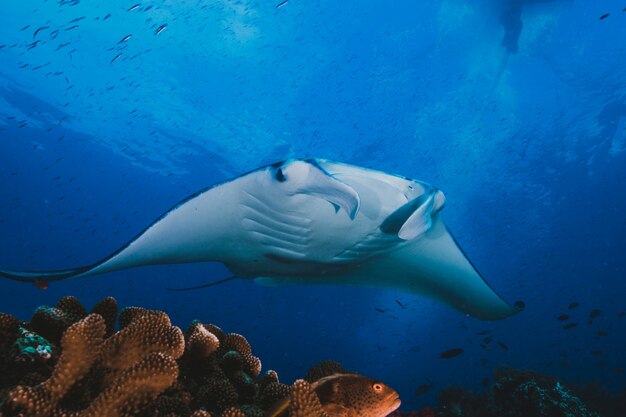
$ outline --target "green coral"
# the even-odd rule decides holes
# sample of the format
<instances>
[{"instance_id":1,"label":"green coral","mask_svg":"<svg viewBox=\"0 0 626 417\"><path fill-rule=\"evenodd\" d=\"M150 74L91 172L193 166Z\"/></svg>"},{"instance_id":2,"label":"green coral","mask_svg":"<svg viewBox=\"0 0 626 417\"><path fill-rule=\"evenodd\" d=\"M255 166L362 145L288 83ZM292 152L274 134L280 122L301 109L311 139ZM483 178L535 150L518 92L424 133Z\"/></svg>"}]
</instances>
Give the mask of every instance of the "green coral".
<instances>
[{"instance_id":1,"label":"green coral","mask_svg":"<svg viewBox=\"0 0 626 417\"><path fill-rule=\"evenodd\" d=\"M52 357L53 349L50 342L43 337L22 327L19 327L19 334L17 339L14 343L14 345L17 350L17 359L19 360L32 362L39 361L47 361Z\"/></svg>"}]
</instances>

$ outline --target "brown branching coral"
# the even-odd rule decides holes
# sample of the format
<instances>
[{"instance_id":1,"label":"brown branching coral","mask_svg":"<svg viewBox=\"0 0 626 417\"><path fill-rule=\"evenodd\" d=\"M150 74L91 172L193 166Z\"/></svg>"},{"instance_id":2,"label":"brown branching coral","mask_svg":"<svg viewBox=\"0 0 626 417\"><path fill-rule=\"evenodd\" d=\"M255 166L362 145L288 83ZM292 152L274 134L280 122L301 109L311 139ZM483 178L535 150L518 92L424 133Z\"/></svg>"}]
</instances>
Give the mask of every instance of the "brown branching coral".
<instances>
[{"instance_id":1,"label":"brown branching coral","mask_svg":"<svg viewBox=\"0 0 626 417\"><path fill-rule=\"evenodd\" d=\"M164 312L147 311L135 318L124 328L106 340L103 346L100 359L103 367L117 370L129 368L137 363L151 353L160 352L167 354L175 359L181 356L184 350L184 338L181 330L177 327L171 325L169 318Z\"/></svg>"},{"instance_id":2,"label":"brown branching coral","mask_svg":"<svg viewBox=\"0 0 626 417\"><path fill-rule=\"evenodd\" d=\"M244 336L234 333L224 335L222 343L222 350L227 351L236 351L241 355L244 365L244 369L250 376L256 377L261 373L261 363L260 359L252 354L251 346L250 345Z\"/></svg>"},{"instance_id":3,"label":"brown branching coral","mask_svg":"<svg viewBox=\"0 0 626 417\"><path fill-rule=\"evenodd\" d=\"M240 409L236 407L231 407L227 409L220 415L223 417L246 417L245 413Z\"/></svg>"},{"instance_id":4,"label":"brown branching coral","mask_svg":"<svg viewBox=\"0 0 626 417\"><path fill-rule=\"evenodd\" d=\"M291 386L277 382L271 382L266 385L262 386L259 398L259 401L263 408L269 409L270 408L283 399L290 396L291 392Z\"/></svg>"},{"instance_id":5,"label":"brown branching coral","mask_svg":"<svg viewBox=\"0 0 626 417\"><path fill-rule=\"evenodd\" d=\"M98 396L85 411L77 415L81 417L92 417L105 416L110 417L133 416L140 412L143 406L156 397L175 382L178 376L178 366L174 358L159 352L148 355L145 359L121 373L111 386Z\"/></svg>"},{"instance_id":6,"label":"brown branching coral","mask_svg":"<svg viewBox=\"0 0 626 417\"><path fill-rule=\"evenodd\" d=\"M213 334L220 340L224 340L225 336L225 334L223 330L219 327L213 324L203 324L206 330L207 330Z\"/></svg>"},{"instance_id":7,"label":"brown branching coral","mask_svg":"<svg viewBox=\"0 0 626 417\"><path fill-rule=\"evenodd\" d=\"M207 357L218 349L220 345L219 339L216 335L212 333L203 325L199 322L196 321L190 325L187 331L187 350L190 355L200 358Z\"/></svg>"},{"instance_id":8,"label":"brown branching coral","mask_svg":"<svg viewBox=\"0 0 626 417\"><path fill-rule=\"evenodd\" d=\"M9 346L14 342L18 335L19 321L13 316L9 314L0 313L0 350L6 349Z\"/></svg>"},{"instance_id":9,"label":"brown branching coral","mask_svg":"<svg viewBox=\"0 0 626 417\"><path fill-rule=\"evenodd\" d=\"M0 314L0 352L14 350L22 332L29 332L29 337L39 338L38 329L58 340L51 343L53 355L46 361L33 361L9 368L11 379L0 379L0 417L16 416L49 417L218 417L261 417L279 402L292 398L293 417L325 417L318 399L305 381L298 382L294 389L280 382L276 371L269 371L261 378L261 361L254 355L246 337L236 333L226 333L215 325L192 322L184 336L178 327L172 325L166 313L137 307L124 308L118 316L117 302L109 297L96 304L88 316L85 308L73 297L64 297L53 307L42 307L35 312L31 323L22 323L10 315ZM12 356L6 354L4 360L13 361ZM116 319L121 330L115 332Z\"/></svg>"},{"instance_id":10,"label":"brown branching coral","mask_svg":"<svg viewBox=\"0 0 626 417\"><path fill-rule=\"evenodd\" d=\"M211 417L211 414L208 412L204 410L197 410L191 414L191 417Z\"/></svg>"},{"instance_id":11,"label":"brown branching coral","mask_svg":"<svg viewBox=\"0 0 626 417\"><path fill-rule=\"evenodd\" d=\"M165 313L141 309L131 310L132 314L126 313L126 328L104 340L105 334L113 331L117 314L117 304L113 298L106 298L92 309L106 316L106 320L99 314L93 313L68 327L64 332L60 343L61 353L49 378L33 386L23 385L17 386L9 393L7 405L11 413L23 413L28 416L38 417L53 416L77 417L108 416L134 416L178 379L179 368L176 359L182 355L185 345L181 329L171 325L169 318ZM52 309L38 309L34 317L41 324L48 322L57 325L55 329L60 329L68 322L83 314L85 310L75 298L65 297ZM9 329L10 320L3 317L0 324L9 323L3 327ZM188 398L177 403L185 405L190 402ZM33 381L42 381L34 373ZM171 407L172 403L164 400L161 402ZM185 408L186 415L192 410Z\"/></svg>"},{"instance_id":12,"label":"brown branching coral","mask_svg":"<svg viewBox=\"0 0 626 417\"><path fill-rule=\"evenodd\" d=\"M150 313L150 310L145 309L141 307L136 307L130 306L132 307L127 307L123 309L120 313L118 320L120 330L126 327L136 318L142 315Z\"/></svg>"},{"instance_id":13,"label":"brown branching coral","mask_svg":"<svg viewBox=\"0 0 626 417\"><path fill-rule=\"evenodd\" d=\"M92 314L82 320L70 326L64 334L61 341L62 353L50 378L44 382L33 387L19 386L9 393L9 401L14 408L24 409L29 416L38 417L48 416L52 412L56 405L75 383L89 371L95 361L100 349L105 331L105 323L101 316Z\"/></svg>"},{"instance_id":14,"label":"brown branching coral","mask_svg":"<svg viewBox=\"0 0 626 417\"><path fill-rule=\"evenodd\" d=\"M333 374L342 373L346 373L348 372L342 365L335 361L330 360L326 360L317 364L310 368L306 375L304 379L308 382L312 382L322 378Z\"/></svg>"},{"instance_id":15,"label":"brown branching coral","mask_svg":"<svg viewBox=\"0 0 626 417\"><path fill-rule=\"evenodd\" d=\"M327 417L318 398L310 384L304 380L300 379L295 381L292 387L290 406L291 412L290 417Z\"/></svg>"},{"instance_id":16,"label":"brown branching coral","mask_svg":"<svg viewBox=\"0 0 626 417\"><path fill-rule=\"evenodd\" d=\"M115 329L115 325L117 317L118 309L117 301L112 297L106 297L95 305L92 309L91 312L102 316L105 322L106 326L106 330L105 337L109 337L114 333Z\"/></svg>"},{"instance_id":17,"label":"brown branching coral","mask_svg":"<svg viewBox=\"0 0 626 417\"><path fill-rule=\"evenodd\" d=\"M228 408L238 404L239 398L237 391L228 379L211 379L198 390L196 396L198 404L210 408L210 410L218 413Z\"/></svg>"},{"instance_id":18,"label":"brown branching coral","mask_svg":"<svg viewBox=\"0 0 626 417\"><path fill-rule=\"evenodd\" d=\"M59 343L63 334L69 326L85 317L87 314L86 310L78 300L72 296L68 296L60 299L54 307L43 306L38 308L33 315L31 319L31 328L38 334L54 343Z\"/></svg>"}]
</instances>

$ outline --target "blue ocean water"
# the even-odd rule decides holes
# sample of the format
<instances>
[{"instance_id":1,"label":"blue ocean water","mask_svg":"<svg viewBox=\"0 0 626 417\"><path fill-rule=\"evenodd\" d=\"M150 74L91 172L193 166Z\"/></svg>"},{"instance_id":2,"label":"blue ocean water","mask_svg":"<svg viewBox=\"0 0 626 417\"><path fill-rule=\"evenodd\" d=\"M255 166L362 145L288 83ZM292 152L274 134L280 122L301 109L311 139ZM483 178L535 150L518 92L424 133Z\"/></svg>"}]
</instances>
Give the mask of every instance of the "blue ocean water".
<instances>
[{"instance_id":1,"label":"blue ocean water","mask_svg":"<svg viewBox=\"0 0 626 417\"><path fill-rule=\"evenodd\" d=\"M198 285L230 274L219 264L155 266L54 283L46 291L22 283L0 280L0 310L27 319L35 308L72 293L88 306L111 294L122 304L165 310L181 328L196 318L246 336L266 369L275 369L289 383L318 361L331 357L350 369L382 379L399 390L406 411L435 402L436 390L453 384L481 390L480 382L499 364L542 371L578 384L596 381L615 391L626 387L623 350L626 340L626 280L626 14L623 2L489 0L395 1L246 1L109 1L5 1L0 19L0 270L63 269L90 264L115 251L183 198L200 189L281 159L321 157L424 180L443 190L448 198L442 216L482 276L508 301L524 300L527 309L513 317L492 323L470 318L440 303L393 290L332 286L260 286L244 279L193 292L172 293L165 287ZM465 353L449 360L439 359L440 352L460 346ZM483 329L493 331L494 343L481 348ZM565 331L558 315L569 314L576 327ZM418 397L415 388L428 382L436 389ZM598 309L602 314L589 323L589 312Z\"/></svg>"}]
</instances>

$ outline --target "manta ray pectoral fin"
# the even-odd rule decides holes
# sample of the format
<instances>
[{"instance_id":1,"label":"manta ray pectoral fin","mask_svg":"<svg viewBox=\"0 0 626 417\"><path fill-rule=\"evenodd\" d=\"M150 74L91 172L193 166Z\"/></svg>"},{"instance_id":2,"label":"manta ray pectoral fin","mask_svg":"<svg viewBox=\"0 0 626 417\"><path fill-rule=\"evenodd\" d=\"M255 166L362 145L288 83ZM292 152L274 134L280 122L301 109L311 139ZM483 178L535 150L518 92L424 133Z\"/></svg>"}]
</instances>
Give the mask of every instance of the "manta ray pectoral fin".
<instances>
[{"instance_id":1,"label":"manta ray pectoral fin","mask_svg":"<svg viewBox=\"0 0 626 417\"><path fill-rule=\"evenodd\" d=\"M432 225L427 231L417 238L406 242L396 250L378 255L358 263L347 263L332 273L322 276L265 276L256 278L254 282L270 286L282 284L354 285L385 288L407 292L439 300L470 316L486 320L498 320L514 315L521 310L507 304L485 281L467 258L439 217L435 215L432 219Z\"/></svg>"},{"instance_id":2,"label":"manta ray pectoral fin","mask_svg":"<svg viewBox=\"0 0 626 417\"><path fill-rule=\"evenodd\" d=\"M506 303L484 280L468 259L438 216L434 216L431 229L413 241L407 242L406 246L386 256L375 259L363 266L364 271L368 268L381 279L381 285L423 295L440 300L469 315L486 320L498 320L515 314L520 311Z\"/></svg>"}]
</instances>

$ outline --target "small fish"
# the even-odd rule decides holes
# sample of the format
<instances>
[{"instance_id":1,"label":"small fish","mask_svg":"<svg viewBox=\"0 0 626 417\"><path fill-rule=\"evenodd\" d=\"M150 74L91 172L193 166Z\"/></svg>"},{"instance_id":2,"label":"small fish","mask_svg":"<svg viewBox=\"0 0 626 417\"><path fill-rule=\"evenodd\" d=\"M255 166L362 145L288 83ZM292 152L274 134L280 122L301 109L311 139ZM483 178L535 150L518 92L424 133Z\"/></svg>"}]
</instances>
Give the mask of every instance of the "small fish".
<instances>
[{"instance_id":1,"label":"small fish","mask_svg":"<svg viewBox=\"0 0 626 417\"><path fill-rule=\"evenodd\" d=\"M626 311L621 311L623 312L618 313L618 318L622 318L626 316Z\"/></svg>"},{"instance_id":2,"label":"small fish","mask_svg":"<svg viewBox=\"0 0 626 417\"><path fill-rule=\"evenodd\" d=\"M41 41L39 40L34 41L36 42L32 42L32 43L27 45L27 49L32 49L41 43Z\"/></svg>"},{"instance_id":3,"label":"small fish","mask_svg":"<svg viewBox=\"0 0 626 417\"><path fill-rule=\"evenodd\" d=\"M415 392L415 396L419 397L429 392L432 388L432 384L428 383L426 383L417 387L414 392Z\"/></svg>"},{"instance_id":4,"label":"small fish","mask_svg":"<svg viewBox=\"0 0 626 417\"><path fill-rule=\"evenodd\" d=\"M144 12L149 10L153 8L153 5L150 5L146 7L143 9Z\"/></svg>"},{"instance_id":5,"label":"small fish","mask_svg":"<svg viewBox=\"0 0 626 417\"><path fill-rule=\"evenodd\" d=\"M309 384L318 397L324 411L330 417L352 416L367 417L385 417L397 409L400 405L400 398L396 391L382 382L362 375L349 373L336 373L319 379ZM290 398L285 398L276 405L271 411L267 413L265 417L275 417L286 415L290 404Z\"/></svg>"},{"instance_id":6,"label":"small fish","mask_svg":"<svg viewBox=\"0 0 626 417\"><path fill-rule=\"evenodd\" d=\"M570 317L569 315L565 314L559 316L556 318L560 321L565 321L569 319Z\"/></svg>"},{"instance_id":7,"label":"small fish","mask_svg":"<svg viewBox=\"0 0 626 417\"><path fill-rule=\"evenodd\" d=\"M573 309L577 308L580 304L577 302L573 302L568 305L568 309Z\"/></svg>"},{"instance_id":8,"label":"small fish","mask_svg":"<svg viewBox=\"0 0 626 417\"><path fill-rule=\"evenodd\" d=\"M443 352L439 354L439 358L446 359L454 358L454 357L458 356L464 352L464 349L460 348L454 348Z\"/></svg>"},{"instance_id":9,"label":"small fish","mask_svg":"<svg viewBox=\"0 0 626 417\"><path fill-rule=\"evenodd\" d=\"M40 66L33 67L32 71L33 69L33 71L41 68L46 66L50 64L52 62L48 62L46 64L38 65Z\"/></svg>"},{"instance_id":10,"label":"small fish","mask_svg":"<svg viewBox=\"0 0 626 417\"><path fill-rule=\"evenodd\" d=\"M501 342L498 341L497 343L501 348L502 349L506 351L510 350L509 349L509 348L505 343Z\"/></svg>"},{"instance_id":11,"label":"small fish","mask_svg":"<svg viewBox=\"0 0 626 417\"><path fill-rule=\"evenodd\" d=\"M406 305L402 303L401 303L397 298L395 301L400 307L404 307Z\"/></svg>"},{"instance_id":12,"label":"small fish","mask_svg":"<svg viewBox=\"0 0 626 417\"><path fill-rule=\"evenodd\" d=\"M288 4L288 0L285 0L279 3L274 7L277 9L281 9L279 8L283 7Z\"/></svg>"},{"instance_id":13,"label":"small fish","mask_svg":"<svg viewBox=\"0 0 626 417\"><path fill-rule=\"evenodd\" d=\"M68 31L69 31L79 27L79 25L74 25L69 27L63 30Z\"/></svg>"},{"instance_id":14,"label":"small fish","mask_svg":"<svg viewBox=\"0 0 626 417\"><path fill-rule=\"evenodd\" d=\"M36 279L33 283L36 287L43 290L47 290L48 288L48 282L44 281L45 280Z\"/></svg>"},{"instance_id":15,"label":"small fish","mask_svg":"<svg viewBox=\"0 0 626 417\"><path fill-rule=\"evenodd\" d=\"M601 314L601 310L597 309L595 309L591 311L589 317L590 319L594 319L600 316Z\"/></svg>"},{"instance_id":16,"label":"small fish","mask_svg":"<svg viewBox=\"0 0 626 417\"><path fill-rule=\"evenodd\" d=\"M34 39L37 35L37 34L41 32L41 31L49 28L49 26L43 26L39 28L34 32L33 37Z\"/></svg>"},{"instance_id":17,"label":"small fish","mask_svg":"<svg viewBox=\"0 0 626 417\"><path fill-rule=\"evenodd\" d=\"M602 20L607 18L607 16L608 18L610 14L608 13L606 13L599 17L599 20Z\"/></svg>"},{"instance_id":18,"label":"small fish","mask_svg":"<svg viewBox=\"0 0 626 417\"><path fill-rule=\"evenodd\" d=\"M577 323L569 323L563 326L563 328L564 330L568 330L577 326Z\"/></svg>"},{"instance_id":19,"label":"small fish","mask_svg":"<svg viewBox=\"0 0 626 417\"><path fill-rule=\"evenodd\" d=\"M514 305L518 310L523 310L525 307L526 306L524 301L520 300L519 300L515 302Z\"/></svg>"},{"instance_id":20,"label":"small fish","mask_svg":"<svg viewBox=\"0 0 626 417\"><path fill-rule=\"evenodd\" d=\"M488 344L489 343L494 340L492 336L488 336L483 339L484 343Z\"/></svg>"},{"instance_id":21,"label":"small fish","mask_svg":"<svg viewBox=\"0 0 626 417\"><path fill-rule=\"evenodd\" d=\"M478 332L475 334L480 336L489 334L492 332L489 330L484 330L482 331Z\"/></svg>"},{"instance_id":22,"label":"small fish","mask_svg":"<svg viewBox=\"0 0 626 417\"><path fill-rule=\"evenodd\" d=\"M76 23L86 18L84 17L86 16L83 16L73 19L67 23Z\"/></svg>"},{"instance_id":23,"label":"small fish","mask_svg":"<svg viewBox=\"0 0 626 417\"><path fill-rule=\"evenodd\" d=\"M31 25L28 25L24 26L24 27L20 29L20 32L25 30L29 28L30 26Z\"/></svg>"},{"instance_id":24,"label":"small fish","mask_svg":"<svg viewBox=\"0 0 626 417\"><path fill-rule=\"evenodd\" d=\"M111 14L110 13L106 15L102 20L104 21L111 17Z\"/></svg>"},{"instance_id":25,"label":"small fish","mask_svg":"<svg viewBox=\"0 0 626 417\"><path fill-rule=\"evenodd\" d=\"M601 355L603 351L599 349L597 350L595 350L591 352L593 356L599 356Z\"/></svg>"},{"instance_id":26,"label":"small fish","mask_svg":"<svg viewBox=\"0 0 626 417\"><path fill-rule=\"evenodd\" d=\"M118 54L109 62L112 63L119 59L122 55L121 53Z\"/></svg>"},{"instance_id":27,"label":"small fish","mask_svg":"<svg viewBox=\"0 0 626 417\"><path fill-rule=\"evenodd\" d=\"M128 12L138 9L140 6L140 4L136 4L132 6L126 11L130 11Z\"/></svg>"},{"instance_id":28,"label":"small fish","mask_svg":"<svg viewBox=\"0 0 626 417\"><path fill-rule=\"evenodd\" d=\"M157 35L158 35L167 28L167 24L162 24L155 30L154 34Z\"/></svg>"},{"instance_id":29,"label":"small fish","mask_svg":"<svg viewBox=\"0 0 626 417\"><path fill-rule=\"evenodd\" d=\"M603 330L599 330L597 334L599 338L600 337L604 337L608 335L608 333L607 332Z\"/></svg>"},{"instance_id":30,"label":"small fish","mask_svg":"<svg viewBox=\"0 0 626 417\"><path fill-rule=\"evenodd\" d=\"M388 311L388 309L384 309L376 307L375 306L375 310L381 313L386 313L384 312Z\"/></svg>"},{"instance_id":31,"label":"small fish","mask_svg":"<svg viewBox=\"0 0 626 417\"><path fill-rule=\"evenodd\" d=\"M125 36L119 41L118 40L118 44L120 44L129 40L132 38L132 34L129 34Z\"/></svg>"},{"instance_id":32,"label":"small fish","mask_svg":"<svg viewBox=\"0 0 626 417\"><path fill-rule=\"evenodd\" d=\"M487 387L489 386L489 382L490 382L489 378L485 377L482 381L481 384L483 387Z\"/></svg>"}]
</instances>

